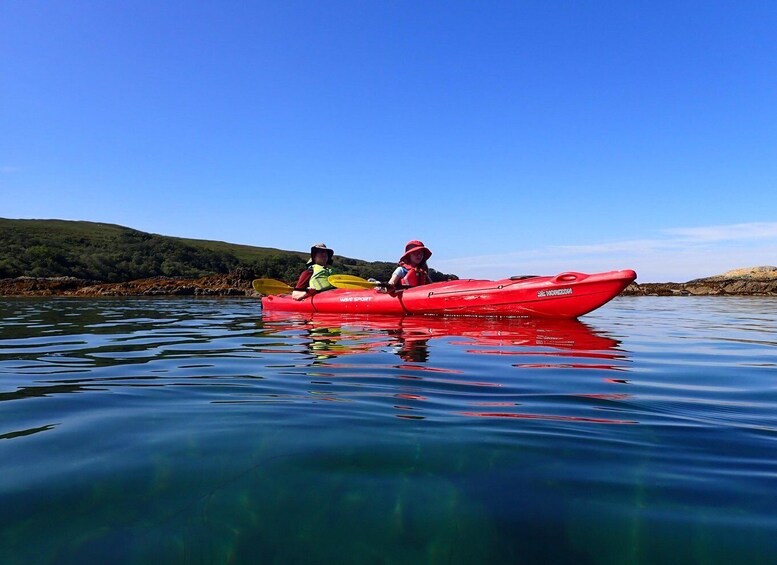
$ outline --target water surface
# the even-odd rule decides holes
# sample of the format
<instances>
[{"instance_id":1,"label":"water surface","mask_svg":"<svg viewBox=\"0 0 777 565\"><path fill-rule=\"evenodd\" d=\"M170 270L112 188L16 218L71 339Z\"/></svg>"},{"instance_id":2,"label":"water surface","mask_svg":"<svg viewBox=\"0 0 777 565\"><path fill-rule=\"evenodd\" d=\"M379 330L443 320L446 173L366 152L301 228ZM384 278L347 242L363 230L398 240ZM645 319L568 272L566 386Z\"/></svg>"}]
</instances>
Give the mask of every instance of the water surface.
<instances>
[{"instance_id":1,"label":"water surface","mask_svg":"<svg viewBox=\"0 0 777 565\"><path fill-rule=\"evenodd\" d=\"M3 299L0 304L0 563L111 563L483 563L573 562L578 563L774 563L777 547L777 301L773 298L622 297L578 321L312 316L263 313L251 299Z\"/></svg>"}]
</instances>

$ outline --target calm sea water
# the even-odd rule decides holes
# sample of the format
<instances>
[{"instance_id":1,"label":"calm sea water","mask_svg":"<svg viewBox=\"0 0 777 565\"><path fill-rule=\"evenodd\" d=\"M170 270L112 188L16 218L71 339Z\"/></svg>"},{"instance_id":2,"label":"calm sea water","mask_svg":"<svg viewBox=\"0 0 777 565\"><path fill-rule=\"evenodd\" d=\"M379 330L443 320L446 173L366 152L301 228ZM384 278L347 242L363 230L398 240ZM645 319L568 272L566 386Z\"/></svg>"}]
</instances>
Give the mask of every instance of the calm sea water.
<instances>
[{"instance_id":1,"label":"calm sea water","mask_svg":"<svg viewBox=\"0 0 777 565\"><path fill-rule=\"evenodd\" d=\"M248 299L0 299L0 563L542 563L777 563L777 300L769 298L620 298L576 322L377 317L353 318L262 314L258 302Z\"/></svg>"}]
</instances>

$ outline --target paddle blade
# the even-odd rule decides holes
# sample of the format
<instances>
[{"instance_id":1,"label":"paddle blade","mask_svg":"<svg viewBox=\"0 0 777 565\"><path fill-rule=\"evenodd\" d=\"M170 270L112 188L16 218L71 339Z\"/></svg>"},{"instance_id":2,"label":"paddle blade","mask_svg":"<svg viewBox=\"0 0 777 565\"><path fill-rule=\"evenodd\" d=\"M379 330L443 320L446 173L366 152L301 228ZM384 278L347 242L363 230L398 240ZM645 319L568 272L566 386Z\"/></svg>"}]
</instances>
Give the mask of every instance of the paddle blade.
<instances>
[{"instance_id":1,"label":"paddle blade","mask_svg":"<svg viewBox=\"0 0 777 565\"><path fill-rule=\"evenodd\" d=\"M334 287L342 289L372 289L381 284L380 283L372 282L357 276L349 275L329 275L328 280Z\"/></svg>"},{"instance_id":2,"label":"paddle blade","mask_svg":"<svg viewBox=\"0 0 777 565\"><path fill-rule=\"evenodd\" d=\"M273 279L256 279L251 282L253 287L258 293L266 295L275 295L289 293L294 289L287 284L281 281Z\"/></svg>"}]
</instances>

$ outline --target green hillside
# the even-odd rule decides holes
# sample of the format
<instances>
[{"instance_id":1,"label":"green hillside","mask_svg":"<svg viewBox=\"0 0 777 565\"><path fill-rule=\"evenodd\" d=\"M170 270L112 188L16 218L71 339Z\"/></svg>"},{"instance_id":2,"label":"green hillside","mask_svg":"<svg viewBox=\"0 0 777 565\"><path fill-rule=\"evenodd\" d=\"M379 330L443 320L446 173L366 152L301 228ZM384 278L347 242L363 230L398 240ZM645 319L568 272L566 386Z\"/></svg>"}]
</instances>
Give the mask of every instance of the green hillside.
<instances>
[{"instance_id":1,"label":"green hillside","mask_svg":"<svg viewBox=\"0 0 777 565\"><path fill-rule=\"evenodd\" d=\"M117 225L79 221L51 220L24 220L0 218L0 278L12 278L21 276L42 277L72 276L78 278L109 282L119 282L157 276L195 277L234 271L239 268L250 277L269 277L289 281L295 280L303 268L308 257L307 253L226 243L217 241L187 239L152 234ZM335 256L335 267L339 272L387 280L395 264L387 262L369 262Z\"/></svg>"}]
</instances>

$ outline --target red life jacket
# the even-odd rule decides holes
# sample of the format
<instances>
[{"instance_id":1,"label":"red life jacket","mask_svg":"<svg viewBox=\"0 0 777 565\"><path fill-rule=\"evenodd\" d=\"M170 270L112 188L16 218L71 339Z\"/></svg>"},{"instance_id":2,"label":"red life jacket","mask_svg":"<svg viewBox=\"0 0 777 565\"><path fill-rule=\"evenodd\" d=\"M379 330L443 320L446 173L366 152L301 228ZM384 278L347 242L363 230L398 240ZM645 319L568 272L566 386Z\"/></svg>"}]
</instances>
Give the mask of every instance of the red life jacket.
<instances>
[{"instance_id":1,"label":"red life jacket","mask_svg":"<svg viewBox=\"0 0 777 565\"><path fill-rule=\"evenodd\" d=\"M407 274L399 281L402 286L413 287L428 284L432 282L428 275L427 270L421 267L415 267L407 263L400 262L400 265L407 270Z\"/></svg>"}]
</instances>

